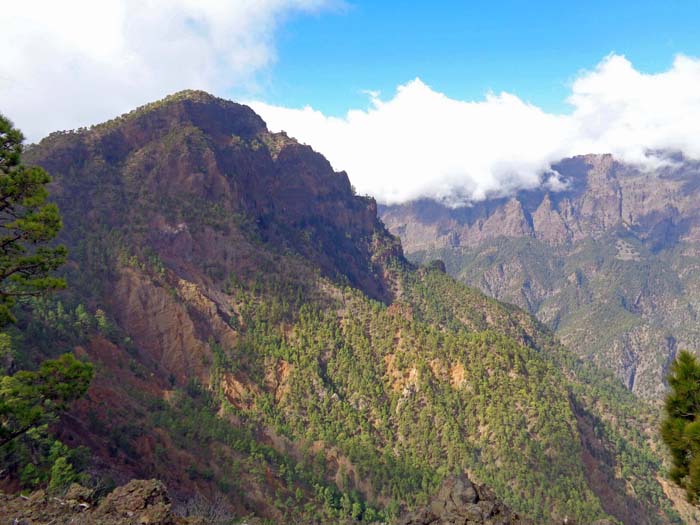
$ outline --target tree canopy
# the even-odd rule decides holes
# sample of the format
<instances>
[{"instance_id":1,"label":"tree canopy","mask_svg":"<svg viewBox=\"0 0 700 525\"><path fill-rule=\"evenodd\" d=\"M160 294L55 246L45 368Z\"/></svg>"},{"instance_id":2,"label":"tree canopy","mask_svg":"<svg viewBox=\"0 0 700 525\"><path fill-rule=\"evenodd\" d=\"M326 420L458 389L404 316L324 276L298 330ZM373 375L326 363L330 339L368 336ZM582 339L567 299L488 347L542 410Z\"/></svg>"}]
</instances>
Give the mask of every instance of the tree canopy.
<instances>
[{"instance_id":1,"label":"tree canopy","mask_svg":"<svg viewBox=\"0 0 700 525\"><path fill-rule=\"evenodd\" d=\"M661 435L671 454L673 465L669 474L673 481L686 490L690 502L696 504L700 501L700 363L694 355L686 351L681 351L672 366L668 378L668 382L671 390L665 401L666 416L662 423Z\"/></svg>"},{"instance_id":2,"label":"tree canopy","mask_svg":"<svg viewBox=\"0 0 700 525\"><path fill-rule=\"evenodd\" d=\"M48 241L54 240L62 225L57 205L47 202L48 194L47 186L51 180L47 173L40 167L28 167L21 164L23 134L7 119L0 114L0 327L14 320L11 310L18 297L37 295L47 291L65 287L65 281L49 274L65 262L67 252L64 246L47 246Z\"/></svg>"},{"instance_id":3,"label":"tree canopy","mask_svg":"<svg viewBox=\"0 0 700 525\"><path fill-rule=\"evenodd\" d=\"M47 203L48 193L47 186L51 180L47 173L39 167L24 166L21 161L23 135L8 120L0 114L0 329L16 320L11 311L18 298L38 295L65 287L65 280L50 274L65 262L68 250L62 246L50 246L63 224L56 204ZM65 354L55 359L44 360L36 371L21 370L11 375L0 375L0 462L6 474L17 475L25 487L48 483L51 490L58 490L77 477L73 469L72 452L63 444L48 437L48 424L56 420L60 412L86 392L93 374L92 366L77 359L71 354ZM9 352L11 341L7 333L0 333L0 350Z\"/></svg>"},{"instance_id":4,"label":"tree canopy","mask_svg":"<svg viewBox=\"0 0 700 525\"><path fill-rule=\"evenodd\" d=\"M38 371L20 371L11 376L0 376L0 447L31 429L53 421L58 412L66 408L68 403L81 397L87 391L92 375L92 367L78 360L72 354L65 354L56 359L43 361Z\"/></svg>"}]
</instances>

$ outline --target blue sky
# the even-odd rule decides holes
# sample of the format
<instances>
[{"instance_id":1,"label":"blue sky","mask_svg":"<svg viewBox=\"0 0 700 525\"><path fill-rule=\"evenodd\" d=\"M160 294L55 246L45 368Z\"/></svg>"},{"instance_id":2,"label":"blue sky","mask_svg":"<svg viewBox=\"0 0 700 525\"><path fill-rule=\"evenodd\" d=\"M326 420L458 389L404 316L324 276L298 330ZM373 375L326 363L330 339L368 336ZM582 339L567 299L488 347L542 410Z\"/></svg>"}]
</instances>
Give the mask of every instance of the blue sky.
<instances>
[{"instance_id":1,"label":"blue sky","mask_svg":"<svg viewBox=\"0 0 700 525\"><path fill-rule=\"evenodd\" d=\"M641 71L651 73L668 69L677 53L700 56L700 2L684 0L620 2L533 2L519 1L463 2L453 1L435 2L367 1L355 0L345 9L326 11L314 16L296 16L282 27L278 35L277 62L264 79L260 96L270 103L287 106L311 105L329 114L340 115L350 108L361 107L368 102L362 90L380 90L383 96L393 94L396 86L416 77L451 97L466 100L478 100L488 91L509 91L549 111L569 111L565 101L573 79L581 69L592 68L609 53L623 54Z\"/></svg>"}]
</instances>

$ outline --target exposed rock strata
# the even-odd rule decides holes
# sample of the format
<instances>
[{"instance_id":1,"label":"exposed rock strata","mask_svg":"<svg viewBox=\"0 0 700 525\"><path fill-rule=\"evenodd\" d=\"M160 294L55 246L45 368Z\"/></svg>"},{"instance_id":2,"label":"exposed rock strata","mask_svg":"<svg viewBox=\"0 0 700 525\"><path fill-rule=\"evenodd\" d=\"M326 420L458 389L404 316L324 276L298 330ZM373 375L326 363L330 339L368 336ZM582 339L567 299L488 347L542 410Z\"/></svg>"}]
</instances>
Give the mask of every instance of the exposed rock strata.
<instances>
[{"instance_id":1,"label":"exposed rock strata","mask_svg":"<svg viewBox=\"0 0 700 525\"><path fill-rule=\"evenodd\" d=\"M423 263L437 257L445 261L449 273L499 299L522 306L558 331L558 335L579 354L613 370L626 386L640 395L656 400L663 396L665 371L677 348L700 349L700 332L697 328L700 315L700 253L700 164L684 160L651 173L618 162L611 155L588 155L564 160L553 166L567 186L560 191L540 189L520 192L512 198L493 198L454 210L428 200L381 208L382 218L392 232L400 236L407 255Z\"/></svg>"}]
</instances>

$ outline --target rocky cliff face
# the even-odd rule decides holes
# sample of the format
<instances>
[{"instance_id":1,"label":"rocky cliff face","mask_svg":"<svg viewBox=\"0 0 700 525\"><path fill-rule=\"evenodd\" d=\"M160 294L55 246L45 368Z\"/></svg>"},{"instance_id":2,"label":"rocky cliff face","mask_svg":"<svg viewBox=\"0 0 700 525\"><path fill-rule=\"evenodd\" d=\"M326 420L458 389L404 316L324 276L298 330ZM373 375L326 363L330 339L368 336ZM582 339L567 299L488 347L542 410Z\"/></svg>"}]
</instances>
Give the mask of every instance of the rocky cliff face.
<instances>
[{"instance_id":1,"label":"rocky cliff face","mask_svg":"<svg viewBox=\"0 0 700 525\"><path fill-rule=\"evenodd\" d=\"M509 199L491 199L463 208L450 209L429 200L382 208L380 214L390 230L401 237L405 250L416 261L442 258L453 275L497 298L524 307L555 329L564 342L581 354L613 370L628 388L643 396L659 400L665 390L664 375L678 348L700 349L698 271L700 264L700 211L696 205L700 196L700 165L677 158L674 165L649 173L617 162L609 155L591 155L564 160L554 166L567 185L560 191L535 190L522 192Z\"/></svg>"}]
</instances>

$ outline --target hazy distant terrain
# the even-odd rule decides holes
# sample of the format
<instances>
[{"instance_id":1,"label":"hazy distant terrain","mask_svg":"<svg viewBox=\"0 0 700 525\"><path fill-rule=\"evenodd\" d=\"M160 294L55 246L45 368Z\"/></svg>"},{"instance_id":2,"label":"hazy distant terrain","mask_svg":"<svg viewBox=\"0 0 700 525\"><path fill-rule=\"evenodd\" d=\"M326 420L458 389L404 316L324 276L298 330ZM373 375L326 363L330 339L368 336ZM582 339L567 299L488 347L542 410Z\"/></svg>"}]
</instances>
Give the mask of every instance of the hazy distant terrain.
<instances>
[{"instance_id":1,"label":"hazy distant terrain","mask_svg":"<svg viewBox=\"0 0 700 525\"><path fill-rule=\"evenodd\" d=\"M700 349L700 185L700 164L675 158L673 166L646 173L615 161L610 155L573 157L554 166L568 186L562 191L537 190L520 192L511 198L496 198L453 209L428 200L381 208L379 213L390 231L400 236L408 257L416 262L443 259L450 274L498 299L522 306L552 328L566 345L604 367L612 369L628 388L644 397L659 399L664 391L664 374L679 348Z\"/></svg>"}]
</instances>

